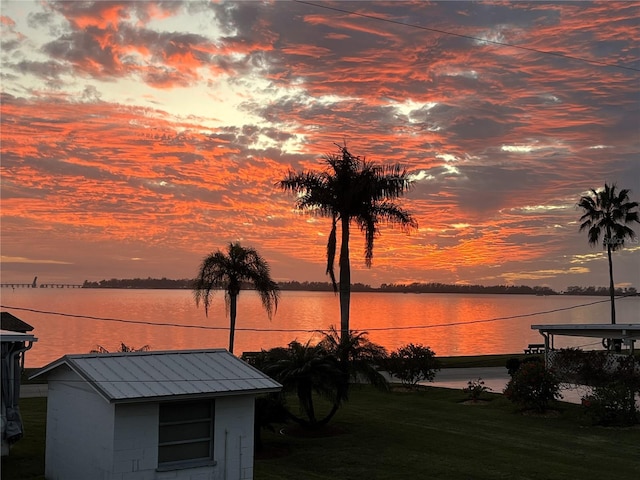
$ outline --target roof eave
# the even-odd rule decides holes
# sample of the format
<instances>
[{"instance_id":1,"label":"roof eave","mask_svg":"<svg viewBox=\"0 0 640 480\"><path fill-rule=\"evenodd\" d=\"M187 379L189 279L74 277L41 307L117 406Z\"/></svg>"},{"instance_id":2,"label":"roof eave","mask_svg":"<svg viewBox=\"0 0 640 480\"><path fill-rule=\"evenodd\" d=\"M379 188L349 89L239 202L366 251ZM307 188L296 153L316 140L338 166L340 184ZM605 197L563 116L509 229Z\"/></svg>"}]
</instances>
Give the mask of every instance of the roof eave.
<instances>
[{"instance_id":1,"label":"roof eave","mask_svg":"<svg viewBox=\"0 0 640 480\"><path fill-rule=\"evenodd\" d=\"M116 404L149 403L171 401L178 401L198 399L212 399L224 397L253 396L262 394L279 392L282 388L281 386L279 387L271 387L258 389L233 391L211 392L190 394L154 396L144 397L109 399L110 403Z\"/></svg>"}]
</instances>

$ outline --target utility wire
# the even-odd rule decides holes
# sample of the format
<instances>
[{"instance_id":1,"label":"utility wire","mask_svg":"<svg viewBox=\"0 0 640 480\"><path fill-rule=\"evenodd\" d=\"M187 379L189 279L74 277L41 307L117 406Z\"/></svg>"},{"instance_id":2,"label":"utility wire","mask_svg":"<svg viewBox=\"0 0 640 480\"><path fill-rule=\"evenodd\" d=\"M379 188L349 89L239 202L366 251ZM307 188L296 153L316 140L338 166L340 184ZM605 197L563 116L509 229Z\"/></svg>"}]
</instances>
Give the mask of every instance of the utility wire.
<instances>
[{"instance_id":1,"label":"utility wire","mask_svg":"<svg viewBox=\"0 0 640 480\"><path fill-rule=\"evenodd\" d=\"M437 328L466 325L477 324L543 315L585 307L610 301L606 299L583 304L537 312L475 320L425 325L385 327L362 328L361 331L371 332L374 331L394 331ZM92 320L156 326L187 328L210 330L228 330L229 327L221 327L202 325L171 323L158 323L149 321L133 320L72 314L4 305L0 305L0 308L11 310L25 311L35 313ZM236 331L256 332L269 333L267 332L284 333L313 333L322 332L322 329L271 329L249 328L235 328ZM631 295L617 297L624 298Z\"/></svg>"},{"instance_id":2,"label":"utility wire","mask_svg":"<svg viewBox=\"0 0 640 480\"><path fill-rule=\"evenodd\" d=\"M337 7L300 0L293 0L297 3L356 16L374 20L403 26L446 35L478 41L500 46L508 47L546 55L550 55L577 61L603 66L623 69L638 72L640 72L640 69L628 66L584 58L551 51L540 50L530 47L476 37L423 26L385 18L370 14L361 13Z\"/></svg>"}]
</instances>

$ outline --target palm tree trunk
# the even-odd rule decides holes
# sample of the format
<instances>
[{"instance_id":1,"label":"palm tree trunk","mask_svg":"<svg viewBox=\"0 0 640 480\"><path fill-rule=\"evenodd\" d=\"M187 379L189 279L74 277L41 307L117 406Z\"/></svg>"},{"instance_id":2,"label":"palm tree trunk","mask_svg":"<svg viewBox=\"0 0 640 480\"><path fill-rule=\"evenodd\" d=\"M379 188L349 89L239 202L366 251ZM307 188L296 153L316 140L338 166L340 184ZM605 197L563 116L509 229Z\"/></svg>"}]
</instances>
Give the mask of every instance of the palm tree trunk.
<instances>
[{"instance_id":1,"label":"palm tree trunk","mask_svg":"<svg viewBox=\"0 0 640 480\"><path fill-rule=\"evenodd\" d=\"M237 294L230 294L230 321L229 344L229 352L233 353L234 342L235 330L236 319L237 307Z\"/></svg>"},{"instance_id":2,"label":"palm tree trunk","mask_svg":"<svg viewBox=\"0 0 640 480\"><path fill-rule=\"evenodd\" d=\"M313 398L312 387L309 383L303 382L298 386L298 390L297 394L302 408L306 414L309 420L309 424L312 426L317 423L315 413L313 402Z\"/></svg>"},{"instance_id":3,"label":"palm tree trunk","mask_svg":"<svg viewBox=\"0 0 640 480\"><path fill-rule=\"evenodd\" d=\"M612 258L611 251L611 246L610 241L607 245L607 248L609 267L610 284L609 287L610 293L611 315L611 324L616 324L615 305L615 299L614 301L615 294L615 290L613 276Z\"/></svg>"},{"instance_id":4,"label":"palm tree trunk","mask_svg":"<svg viewBox=\"0 0 640 480\"><path fill-rule=\"evenodd\" d=\"M350 298L350 286L351 282L350 269L349 246L349 215L341 215L341 249L339 262L340 268L339 282L340 300L341 337L341 341L346 341L349 337Z\"/></svg>"}]
</instances>

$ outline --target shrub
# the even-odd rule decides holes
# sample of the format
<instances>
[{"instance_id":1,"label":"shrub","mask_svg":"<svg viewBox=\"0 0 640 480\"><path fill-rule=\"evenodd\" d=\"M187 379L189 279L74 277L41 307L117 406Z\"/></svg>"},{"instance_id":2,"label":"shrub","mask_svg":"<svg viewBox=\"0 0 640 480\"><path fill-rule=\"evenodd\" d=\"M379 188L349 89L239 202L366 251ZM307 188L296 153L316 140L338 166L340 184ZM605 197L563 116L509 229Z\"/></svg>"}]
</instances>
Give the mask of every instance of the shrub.
<instances>
[{"instance_id":1,"label":"shrub","mask_svg":"<svg viewBox=\"0 0 640 480\"><path fill-rule=\"evenodd\" d=\"M590 417L592 423L596 425L611 426L629 426L638 423L638 413L635 403L635 399L633 395L626 384L619 380L610 382L606 385L599 386L594 388L592 393L582 398L582 404L588 417Z\"/></svg>"},{"instance_id":2,"label":"shrub","mask_svg":"<svg viewBox=\"0 0 640 480\"><path fill-rule=\"evenodd\" d=\"M606 384L609 380L608 366L611 361L611 357L607 351L589 351L585 352L578 348L565 348L554 352L552 361L554 370L562 382L594 386Z\"/></svg>"},{"instance_id":3,"label":"shrub","mask_svg":"<svg viewBox=\"0 0 640 480\"><path fill-rule=\"evenodd\" d=\"M516 357L513 357L507 360L506 365L508 372L511 377L517 372L521 365L525 363L536 362L541 363L543 362L543 358L539 356L535 355L536 356L531 355L526 357L522 360Z\"/></svg>"},{"instance_id":4,"label":"shrub","mask_svg":"<svg viewBox=\"0 0 640 480\"><path fill-rule=\"evenodd\" d=\"M507 360L506 365L507 370L509 375L512 377L519 368L521 364L521 360L516 357L512 357Z\"/></svg>"},{"instance_id":5,"label":"shrub","mask_svg":"<svg viewBox=\"0 0 640 480\"><path fill-rule=\"evenodd\" d=\"M385 362L387 371L391 374L400 379L404 385L415 387L419 381L433 381L436 373L439 369L439 362L435 359L435 354L431 349L420 344L414 344L410 343L399 348L390 354L388 358Z\"/></svg>"},{"instance_id":6,"label":"shrub","mask_svg":"<svg viewBox=\"0 0 640 480\"><path fill-rule=\"evenodd\" d=\"M640 394L640 375L633 357L617 358L618 364L616 370L608 375L608 380L594 386L592 393L582 398L582 404L585 409L586 414L590 417L593 424L604 425L608 426L612 425L629 426L640 422L640 413L637 406L635 396Z\"/></svg>"},{"instance_id":7,"label":"shrub","mask_svg":"<svg viewBox=\"0 0 640 480\"><path fill-rule=\"evenodd\" d=\"M545 412L551 401L562 398L559 389L559 382L553 371L546 368L543 362L523 362L520 367L514 374L504 390L505 397L515 403L527 408L531 408L541 412Z\"/></svg>"},{"instance_id":8,"label":"shrub","mask_svg":"<svg viewBox=\"0 0 640 480\"><path fill-rule=\"evenodd\" d=\"M467 393L469 395L469 399L474 402L477 402L482 394L491 390L489 387L485 386L484 382L480 377L476 380L472 380L468 381L467 387L463 388L463 392Z\"/></svg>"}]
</instances>

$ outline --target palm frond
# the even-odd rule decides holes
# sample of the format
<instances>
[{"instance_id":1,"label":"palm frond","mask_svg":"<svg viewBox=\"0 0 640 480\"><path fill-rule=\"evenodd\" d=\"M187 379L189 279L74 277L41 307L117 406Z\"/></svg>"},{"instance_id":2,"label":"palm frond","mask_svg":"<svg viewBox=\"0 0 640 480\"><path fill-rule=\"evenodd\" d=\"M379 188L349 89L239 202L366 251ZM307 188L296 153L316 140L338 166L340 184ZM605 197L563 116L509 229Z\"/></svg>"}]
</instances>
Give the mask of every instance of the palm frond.
<instances>
[{"instance_id":1,"label":"palm frond","mask_svg":"<svg viewBox=\"0 0 640 480\"><path fill-rule=\"evenodd\" d=\"M254 248L243 247L237 242L232 242L228 245L226 253L219 250L209 255L203 259L197 276L194 282L193 293L196 305L203 303L206 317L211 305L212 297L216 290L225 289L225 306L226 314L230 316L230 341L229 350L233 352L233 344L236 315L235 307L237 298L244 284L248 283L253 284L270 319L277 310L280 292L277 283L271 279L270 268L265 259Z\"/></svg>"},{"instance_id":2,"label":"palm frond","mask_svg":"<svg viewBox=\"0 0 640 480\"><path fill-rule=\"evenodd\" d=\"M580 221L579 231L587 230L589 245L596 246L603 237L603 246L612 250L617 250L623 247L626 238L633 238L635 233L628 225L632 223L640 223L637 210L638 202L629 202L629 189L622 189L616 194L616 185L605 184L604 188L599 190L591 189L589 195L582 196L577 204L583 211Z\"/></svg>"}]
</instances>

